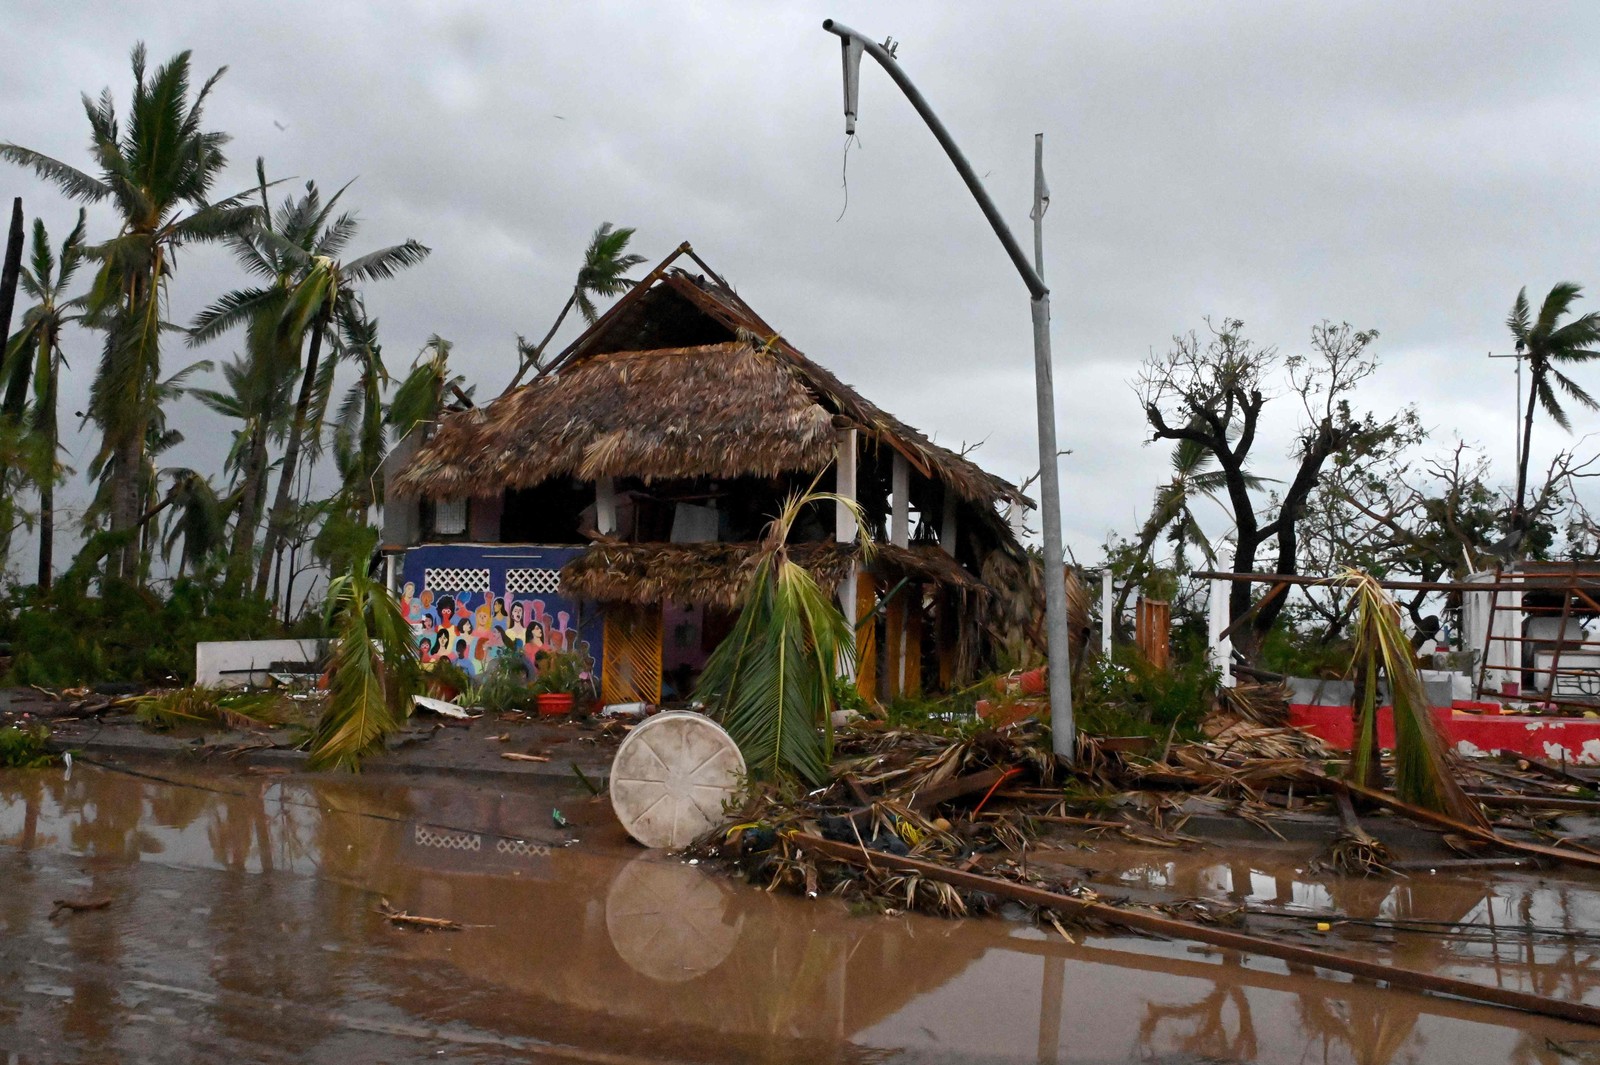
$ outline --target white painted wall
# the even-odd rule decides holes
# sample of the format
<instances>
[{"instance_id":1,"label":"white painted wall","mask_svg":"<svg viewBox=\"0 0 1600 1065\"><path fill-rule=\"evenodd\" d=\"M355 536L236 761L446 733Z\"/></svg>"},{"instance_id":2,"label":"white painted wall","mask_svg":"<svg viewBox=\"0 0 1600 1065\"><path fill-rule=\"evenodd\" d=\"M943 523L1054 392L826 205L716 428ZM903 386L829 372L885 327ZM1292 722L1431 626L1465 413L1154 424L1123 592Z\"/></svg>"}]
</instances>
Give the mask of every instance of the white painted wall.
<instances>
[{"instance_id":1,"label":"white painted wall","mask_svg":"<svg viewBox=\"0 0 1600 1065\"><path fill-rule=\"evenodd\" d=\"M280 640L202 642L196 644L196 683L200 685L242 687L247 684L266 685L269 665L276 661L317 661L323 656L325 641L312 639L302 640L286 639ZM245 669L250 672L232 672Z\"/></svg>"}]
</instances>

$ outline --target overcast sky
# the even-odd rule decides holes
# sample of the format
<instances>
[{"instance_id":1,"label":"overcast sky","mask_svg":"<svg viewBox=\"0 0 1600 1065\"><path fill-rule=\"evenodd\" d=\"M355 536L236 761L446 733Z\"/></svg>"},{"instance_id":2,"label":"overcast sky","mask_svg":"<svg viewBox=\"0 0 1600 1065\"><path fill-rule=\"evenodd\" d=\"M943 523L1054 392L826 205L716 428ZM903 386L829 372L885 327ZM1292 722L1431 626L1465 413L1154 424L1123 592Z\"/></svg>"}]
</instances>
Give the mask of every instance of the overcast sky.
<instances>
[{"instance_id":1,"label":"overcast sky","mask_svg":"<svg viewBox=\"0 0 1600 1065\"><path fill-rule=\"evenodd\" d=\"M1560 279L1600 286L1593 187L1599 168L1600 6L1589 4L1286 4L592 3L43 3L0 0L12 61L0 65L0 137L88 166L80 92L130 95L129 49L143 38L154 62L191 48L199 75L229 66L207 109L208 126L233 134L231 190L247 186L257 154L273 176L342 185L364 221L355 252L413 237L434 249L424 266L367 290L391 366L402 370L432 332L454 340L458 368L492 396L513 372L515 334L542 335L563 303L587 236L601 220L638 228L635 248L655 262L685 239L791 341L878 403L951 447L982 440L977 460L1017 481L1037 468L1027 293L953 170L889 78L868 59L862 69L860 140L845 160L838 41L819 27L831 15L876 38L897 37L900 61L937 109L1025 240L1035 132L1044 132L1053 205L1047 217L1047 276L1055 295L1054 342L1068 542L1089 563L1109 530L1133 531L1166 467L1128 385L1142 359L1209 316L1238 316L1256 341L1299 352L1321 317L1379 330L1380 372L1357 399L1381 413L1415 401L1442 448L1455 431L1489 446L1509 481L1514 421L1513 381L1503 320L1519 286L1539 295ZM178 321L241 280L221 252L186 250L172 292ZM173 418L190 436L171 461L217 469L228 429L187 400ZM0 190L64 235L74 212L57 192L14 167L3 168ZM75 339L66 411L81 410L96 351L90 338ZM1287 401L1268 409L1280 453L1295 426ZM1545 422L1536 431L1536 457L1567 441ZM80 471L94 450L89 431L71 441ZM166 368L195 356L173 344ZM226 358L235 340L196 353Z\"/></svg>"}]
</instances>

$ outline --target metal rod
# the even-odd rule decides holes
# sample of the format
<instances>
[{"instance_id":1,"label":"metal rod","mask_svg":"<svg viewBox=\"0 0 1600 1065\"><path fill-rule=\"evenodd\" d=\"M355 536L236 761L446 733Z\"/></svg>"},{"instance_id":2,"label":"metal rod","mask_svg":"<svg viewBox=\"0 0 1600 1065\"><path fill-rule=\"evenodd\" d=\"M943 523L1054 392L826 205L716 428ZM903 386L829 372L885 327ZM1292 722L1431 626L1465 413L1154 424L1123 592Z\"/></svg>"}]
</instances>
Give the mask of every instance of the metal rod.
<instances>
[{"instance_id":1,"label":"metal rod","mask_svg":"<svg viewBox=\"0 0 1600 1065\"><path fill-rule=\"evenodd\" d=\"M1564 585L1549 582L1554 578L1542 575L1527 581L1471 582L1377 580L1378 585L1387 590L1432 591L1442 592L1474 592L1515 591L1527 593L1560 592ZM1245 574L1211 571L1194 571L1189 575L1193 578L1255 583L1285 583L1298 586L1314 586L1339 587L1338 579L1292 574ZM1577 574L1578 579L1590 579L1600 584L1600 573ZM1570 582L1570 575L1560 575L1562 580Z\"/></svg>"},{"instance_id":2,"label":"metal rod","mask_svg":"<svg viewBox=\"0 0 1600 1065\"><path fill-rule=\"evenodd\" d=\"M970 165L950 134L924 97L900 67L895 59L883 46L836 20L828 19L823 22L824 29L846 40L854 40L883 67L927 125L966 184L1026 284L1033 299L1039 299L1048 293L1041 275L1030 262Z\"/></svg>"},{"instance_id":3,"label":"metal rod","mask_svg":"<svg viewBox=\"0 0 1600 1065\"><path fill-rule=\"evenodd\" d=\"M840 37L847 47L858 46L883 67L931 131L971 193L1026 285L1031 301L1040 464L1042 539L1053 753L1070 765L1074 757L1075 733L1072 704L1068 605L1066 599L1055 410L1051 356L1049 291L1043 280L1042 253L1042 134L1036 136L1034 233L1036 261L1032 264L973 169L938 116L886 48L841 23L828 18L822 28Z\"/></svg>"}]
</instances>

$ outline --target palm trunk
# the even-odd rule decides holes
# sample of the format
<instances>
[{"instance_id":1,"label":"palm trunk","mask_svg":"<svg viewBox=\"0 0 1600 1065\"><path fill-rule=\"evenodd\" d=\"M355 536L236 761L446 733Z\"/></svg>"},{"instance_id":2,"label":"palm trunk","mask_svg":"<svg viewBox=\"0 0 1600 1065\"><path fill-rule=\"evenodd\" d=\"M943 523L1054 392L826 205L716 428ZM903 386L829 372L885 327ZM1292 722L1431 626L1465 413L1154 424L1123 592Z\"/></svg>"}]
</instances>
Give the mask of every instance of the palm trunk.
<instances>
[{"instance_id":1,"label":"palm trunk","mask_svg":"<svg viewBox=\"0 0 1600 1065\"><path fill-rule=\"evenodd\" d=\"M43 430L41 476L38 483L39 503L39 523L38 588L44 592L49 591L53 578L54 484L56 455L59 437L56 413L59 368L55 361L53 348L46 363L49 372L38 416L42 421Z\"/></svg>"},{"instance_id":2,"label":"palm trunk","mask_svg":"<svg viewBox=\"0 0 1600 1065\"><path fill-rule=\"evenodd\" d=\"M240 506L227 566L226 587L235 593L245 584L259 524L267 459L267 424L264 414L254 419L251 429L241 493Z\"/></svg>"},{"instance_id":3,"label":"palm trunk","mask_svg":"<svg viewBox=\"0 0 1600 1065\"><path fill-rule=\"evenodd\" d=\"M540 360L546 347L562 324L565 318L575 304L578 294L576 287L553 324L545 336L534 349L532 357L523 361L511 383L507 387L507 392L517 387L527 370Z\"/></svg>"},{"instance_id":4,"label":"palm trunk","mask_svg":"<svg viewBox=\"0 0 1600 1065\"><path fill-rule=\"evenodd\" d=\"M1513 527L1511 532L1515 549L1520 553L1529 525L1525 511L1527 480L1527 473L1530 461L1531 436L1540 381L1543 375L1540 369L1535 368L1531 376L1531 384L1524 421L1522 446L1518 471L1516 506L1512 517Z\"/></svg>"},{"instance_id":5,"label":"palm trunk","mask_svg":"<svg viewBox=\"0 0 1600 1065\"><path fill-rule=\"evenodd\" d=\"M142 512L142 489L144 428L142 424L129 430L114 444L109 529L111 534L126 537L117 550L114 564L107 567L107 574L135 581L139 571L140 549L140 519Z\"/></svg>"},{"instance_id":6,"label":"palm trunk","mask_svg":"<svg viewBox=\"0 0 1600 1065\"><path fill-rule=\"evenodd\" d=\"M287 442L280 476L263 543L263 550L256 577L256 592L259 597L266 594L271 574L273 557L279 546L290 515L293 487L303 442L304 433L314 392L323 334L331 317L332 303L326 300L315 318L301 386Z\"/></svg>"},{"instance_id":7,"label":"palm trunk","mask_svg":"<svg viewBox=\"0 0 1600 1065\"><path fill-rule=\"evenodd\" d=\"M3 264L0 268L0 345L10 336L10 325L14 309L15 293L18 286L23 248L23 211L21 198L17 196L14 200Z\"/></svg>"}]
</instances>

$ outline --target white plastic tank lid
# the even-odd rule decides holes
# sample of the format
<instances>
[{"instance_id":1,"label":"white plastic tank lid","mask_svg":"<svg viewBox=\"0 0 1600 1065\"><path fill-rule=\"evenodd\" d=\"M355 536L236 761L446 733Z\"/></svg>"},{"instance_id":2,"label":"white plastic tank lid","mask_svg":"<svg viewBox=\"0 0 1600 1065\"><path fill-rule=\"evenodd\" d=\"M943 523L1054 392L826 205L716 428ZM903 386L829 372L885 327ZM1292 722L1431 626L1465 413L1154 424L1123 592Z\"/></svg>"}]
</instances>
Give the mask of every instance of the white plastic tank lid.
<instances>
[{"instance_id":1,"label":"white plastic tank lid","mask_svg":"<svg viewBox=\"0 0 1600 1065\"><path fill-rule=\"evenodd\" d=\"M741 752L727 732L707 717L694 712L676 711L653 716L632 730L619 747L612 766L609 788L615 814L628 834L646 847L683 848L720 821L724 804L735 796L746 768Z\"/></svg>"}]
</instances>

